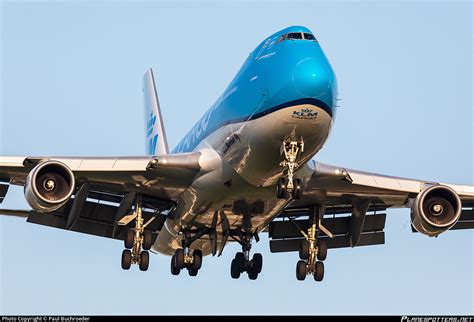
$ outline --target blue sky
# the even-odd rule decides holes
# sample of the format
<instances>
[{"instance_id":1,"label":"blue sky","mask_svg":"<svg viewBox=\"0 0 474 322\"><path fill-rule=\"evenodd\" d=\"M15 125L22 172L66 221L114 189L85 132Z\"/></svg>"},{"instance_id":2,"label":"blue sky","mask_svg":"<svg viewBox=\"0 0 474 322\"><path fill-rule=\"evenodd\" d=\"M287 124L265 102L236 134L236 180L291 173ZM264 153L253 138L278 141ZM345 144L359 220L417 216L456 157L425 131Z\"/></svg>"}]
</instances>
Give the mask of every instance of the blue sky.
<instances>
[{"instance_id":1,"label":"blue sky","mask_svg":"<svg viewBox=\"0 0 474 322\"><path fill-rule=\"evenodd\" d=\"M174 146L222 92L252 49L269 34L291 25L305 25L314 32L337 73L341 103L330 139L316 158L320 161L368 171L447 182L474 184L473 169L473 4L469 2L232 2L228 3L212 2L25 2L3 1L1 7L0 153L4 155L143 155L145 150L141 87L142 74L153 66L170 146ZM257 281L230 279L230 262L239 246L229 245L221 258L206 257L198 277L170 276L168 256L152 256L149 270L144 273L134 268L127 272L120 269L121 242L33 225L16 218L0 218L0 314L423 314L474 314L473 232L457 231L433 238L411 233L408 210L389 210L386 227L386 245L329 251L324 283L295 281L296 253L270 254L266 236L253 249L264 254L263 272ZM2 208L27 208L20 188L14 187Z\"/></svg>"}]
</instances>

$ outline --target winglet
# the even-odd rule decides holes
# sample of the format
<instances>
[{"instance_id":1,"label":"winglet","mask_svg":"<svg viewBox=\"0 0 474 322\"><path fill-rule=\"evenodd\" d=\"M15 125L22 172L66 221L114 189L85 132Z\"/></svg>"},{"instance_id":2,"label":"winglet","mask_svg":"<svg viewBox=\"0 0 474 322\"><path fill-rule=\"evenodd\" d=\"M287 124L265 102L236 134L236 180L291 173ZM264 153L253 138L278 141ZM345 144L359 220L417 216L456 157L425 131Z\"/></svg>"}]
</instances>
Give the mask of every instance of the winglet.
<instances>
[{"instance_id":1,"label":"winglet","mask_svg":"<svg viewBox=\"0 0 474 322\"><path fill-rule=\"evenodd\" d=\"M149 69L145 74L143 84L146 131L146 153L149 155L161 155L168 154L169 152L164 125L159 102L156 90L155 82L152 69Z\"/></svg>"}]
</instances>

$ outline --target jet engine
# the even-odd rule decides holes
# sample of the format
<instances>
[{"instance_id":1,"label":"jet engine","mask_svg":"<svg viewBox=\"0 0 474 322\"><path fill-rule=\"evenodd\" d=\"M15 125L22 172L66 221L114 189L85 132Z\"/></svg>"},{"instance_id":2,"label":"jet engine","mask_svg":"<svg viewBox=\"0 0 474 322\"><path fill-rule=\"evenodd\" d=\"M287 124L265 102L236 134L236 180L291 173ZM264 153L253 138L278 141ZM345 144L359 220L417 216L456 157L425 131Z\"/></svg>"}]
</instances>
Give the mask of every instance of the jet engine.
<instances>
[{"instance_id":1,"label":"jet engine","mask_svg":"<svg viewBox=\"0 0 474 322\"><path fill-rule=\"evenodd\" d=\"M461 200L454 190L444 185L436 185L427 188L420 192L413 203L411 210L411 218L412 224L418 232L422 233L429 236L436 236L448 230L454 226L460 217L462 208Z\"/></svg>"},{"instance_id":2,"label":"jet engine","mask_svg":"<svg viewBox=\"0 0 474 322\"><path fill-rule=\"evenodd\" d=\"M70 199L75 187L75 179L71 170L63 163L56 161L47 161L39 164L31 170L27 177L24 192L26 200L33 209L39 212L51 212L63 206Z\"/></svg>"}]
</instances>

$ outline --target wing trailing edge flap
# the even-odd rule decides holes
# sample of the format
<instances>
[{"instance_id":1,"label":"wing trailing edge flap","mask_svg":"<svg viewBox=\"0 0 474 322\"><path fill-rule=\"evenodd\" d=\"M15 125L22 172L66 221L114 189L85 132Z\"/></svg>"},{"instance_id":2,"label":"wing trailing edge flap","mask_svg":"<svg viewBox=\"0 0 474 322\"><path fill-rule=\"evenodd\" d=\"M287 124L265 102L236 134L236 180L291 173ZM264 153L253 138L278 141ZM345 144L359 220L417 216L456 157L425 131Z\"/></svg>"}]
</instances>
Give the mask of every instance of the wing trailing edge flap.
<instances>
[{"instance_id":1,"label":"wing trailing edge flap","mask_svg":"<svg viewBox=\"0 0 474 322\"><path fill-rule=\"evenodd\" d=\"M299 251L301 243L304 239L289 239L287 240L284 239L280 240L270 240L270 250L272 253L283 252L288 252ZM385 239L384 232L374 232L376 233L362 234L356 247L362 246L381 245L385 244ZM351 242L349 236L337 236L333 238L325 237L321 237L321 239L326 241L327 246L329 249L340 248L344 248L351 247Z\"/></svg>"},{"instance_id":2,"label":"wing trailing edge flap","mask_svg":"<svg viewBox=\"0 0 474 322\"><path fill-rule=\"evenodd\" d=\"M326 241L328 248L339 248L374 245L380 245L385 243L384 231L386 219L386 214L381 212L374 211L374 214L367 215L367 210L371 207L367 201L364 201L356 207L353 208L350 216L339 217L331 216L330 211L326 211L326 215L321 219L321 225L325 227L331 233L332 237L328 236L324 231L320 232L319 238ZM301 243L304 239L300 230L306 231L309 227L309 219L293 219L292 221L284 220L279 220L271 222L268 229L270 241L270 248L272 252L285 252L298 251ZM297 211L292 211L290 215L305 215L305 210Z\"/></svg>"},{"instance_id":3,"label":"wing trailing edge flap","mask_svg":"<svg viewBox=\"0 0 474 322\"><path fill-rule=\"evenodd\" d=\"M78 211L73 198L63 207L56 211L49 213L39 213L35 211L23 212L28 216L26 222L67 230L98 236L122 240L124 237L124 233L126 225L117 227L116 223L116 219L119 212L119 205L105 204L95 201L85 201L81 206L80 212ZM149 221L150 219L154 218L146 228L150 230L156 235L161 229L166 217L158 211L150 211L149 209L142 212L145 221Z\"/></svg>"}]
</instances>

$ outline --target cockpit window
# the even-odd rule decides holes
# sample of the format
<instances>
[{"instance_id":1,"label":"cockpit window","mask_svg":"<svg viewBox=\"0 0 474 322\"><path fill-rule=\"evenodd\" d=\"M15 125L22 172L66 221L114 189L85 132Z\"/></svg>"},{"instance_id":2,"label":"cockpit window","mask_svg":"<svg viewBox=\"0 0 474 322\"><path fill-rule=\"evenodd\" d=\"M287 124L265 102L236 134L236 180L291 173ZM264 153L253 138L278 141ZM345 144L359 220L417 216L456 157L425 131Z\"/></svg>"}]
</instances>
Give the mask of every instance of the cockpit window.
<instances>
[{"instance_id":1,"label":"cockpit window","mask_svg":"<svg viewBox=\"0 0 474 322\"><path fill-rule=\"evenodd\" d=\"M286 39L302 39L302 35L299 31L298 33L288 33Z\"/></svg>"},{"instance_id":2,"label":"cockpit window","mask_svg":"<svg viewBox=\"0 0 474 322\"><path fill-rule=\"evenodd\" d=\"M305 40L316 41L316 39L314 35L310 33L294 32L286 34L285 34L281 36L277 42L278 43L279 43L285 40L300 40L304 39Z\"/></svg>"}]
</instances>

